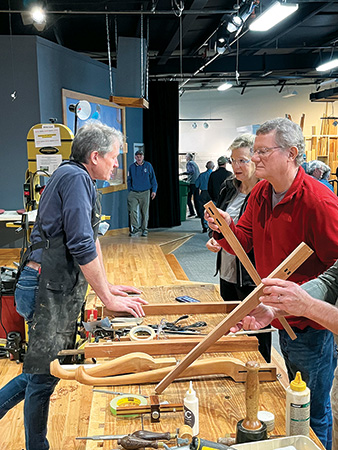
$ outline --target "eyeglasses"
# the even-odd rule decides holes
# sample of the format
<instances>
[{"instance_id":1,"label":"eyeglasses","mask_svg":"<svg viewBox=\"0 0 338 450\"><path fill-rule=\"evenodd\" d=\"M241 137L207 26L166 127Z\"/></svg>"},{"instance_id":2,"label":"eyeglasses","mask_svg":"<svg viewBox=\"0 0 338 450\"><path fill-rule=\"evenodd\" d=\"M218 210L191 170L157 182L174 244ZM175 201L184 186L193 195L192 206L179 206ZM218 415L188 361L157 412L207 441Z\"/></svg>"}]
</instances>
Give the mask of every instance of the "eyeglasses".
<instances>
[{"instance_id":1,"label":"eyeglasses","mask_svg":"<svg viewBox=\"0 0 338 450\"><path fill-rule=\"evenodd\" d=\"M230 158L230 161L232 165L236 165L241 166L247 164L252 160L248 159L241 159L237 160Z\"/></svg>"},{"instance_id":2,"label":"eyeglasses","mask_svg":"<svg viewBox=\"0 0 338 450\"><path fill-rule=\"evenodd\" d=\"M257 155L258 157L263 158L267 157L271 154L272 154L275 149L281 149L283 148L279 146L275 146L273 147L262 147L255 150L253 148L253 155Z\"/></svg>"}]
</instances>

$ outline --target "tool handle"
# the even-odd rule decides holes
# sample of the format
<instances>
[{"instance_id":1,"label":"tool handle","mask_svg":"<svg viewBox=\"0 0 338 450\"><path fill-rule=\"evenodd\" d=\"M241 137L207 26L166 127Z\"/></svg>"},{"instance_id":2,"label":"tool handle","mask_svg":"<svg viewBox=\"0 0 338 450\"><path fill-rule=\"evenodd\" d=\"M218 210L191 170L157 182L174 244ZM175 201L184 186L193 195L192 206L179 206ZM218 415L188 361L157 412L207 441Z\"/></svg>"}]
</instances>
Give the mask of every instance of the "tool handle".
<instances>
[{"instance_id":1,"label":"tool handle","mask_svg":"<svg viewBox=\"0 0 338 450\"><path fill-rule=\"evenodd\" d=\"M259 396L259 378L258 374L259 364L255 361L248 361L246 364L247 371L246 388L246 417L242 423L243 428L250 430L257 430L261 428L262 424L257 417L258 410Z\"/></svg>"},{"instance_id":2,"label":"tool handle","mask_svg":"<svg viewBox=\"0 0 338 450\"><path fill-rule=\"evenodd\" d=\"M162 433L149 431L145 430L140 430L132 433L131 436L146 440L170 440L175 438L177 434L173 433L167 432Z\"/></svg>"},{"instance_id":3,"label":"tool handle","mask_svg":"<svg viewBox=\"0 0 338 450\"><path fill-rule=\"evenodd\" d=\"M155 448L155 449L159 448L159 445L157 441L146 440L135 437L131 435L128 435L118 440L117 443L122 446L125 450L136 450L140 448L148 447Z\"/></svg>"},{"instance_id":4,"label":"tool handle","mask_svg":"<svg viewBox=\"0 0 338 450\"><path fill-rule=\"evenodd\" d=\"M227 450L231 448L226 445L203 439L201 439L195 436L194 438L193 436L192 442L190 445L190 450Z\"/></svg>"}]
</instances>

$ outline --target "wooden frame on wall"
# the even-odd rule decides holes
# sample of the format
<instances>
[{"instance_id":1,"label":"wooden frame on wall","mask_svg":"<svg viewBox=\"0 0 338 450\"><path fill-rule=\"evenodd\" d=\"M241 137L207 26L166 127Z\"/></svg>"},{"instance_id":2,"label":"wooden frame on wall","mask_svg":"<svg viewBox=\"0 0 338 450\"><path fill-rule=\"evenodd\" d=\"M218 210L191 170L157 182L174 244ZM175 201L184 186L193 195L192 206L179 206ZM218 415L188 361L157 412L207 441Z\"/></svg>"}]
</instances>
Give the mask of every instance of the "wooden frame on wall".
<instances>
[{"instance_id":1,"label":"wooden frame on wall","mask_svg":"<svg viewBox=\"0 0 338 450\"><path fill-rule=\"evenodd\" d=\"M98 181L98 188L103 194L127 189L127 160L128 146L126 142L126 120L125 107L112 103L105 99L65 89L62 89L62 100L63 122L66 125L74 132L75 114L69 111L69 105L78 103L81 100L86 100L90 103L92 110L90 117L86 120L78 119L77 127L78 129L90 120L98 120L103 123L113 127L121 131L124 136L124 144L119 156L119 168L117 168L113 179L108 182Z\"/></svg>"}]
</instances>

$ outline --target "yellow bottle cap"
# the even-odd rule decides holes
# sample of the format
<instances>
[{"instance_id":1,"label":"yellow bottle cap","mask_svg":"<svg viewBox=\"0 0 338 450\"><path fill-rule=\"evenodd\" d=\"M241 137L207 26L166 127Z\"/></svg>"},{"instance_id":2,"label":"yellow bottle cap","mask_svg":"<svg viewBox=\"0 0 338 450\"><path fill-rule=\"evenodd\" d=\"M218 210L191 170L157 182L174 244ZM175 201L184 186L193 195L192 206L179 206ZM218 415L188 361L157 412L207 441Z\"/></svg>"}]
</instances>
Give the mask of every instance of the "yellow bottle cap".
<instances>
[{"instance_id":1,"label":"yellow bottle cap","mask_svg":"<svg viewBox=\"0 0 338 450\"><path fill-rule=\"evenodd\" d=\"M305 381L302 380L301 374L298 370L297 372L294 380L291 381L290 386L292 390L297 391L303 391L306 389L306 385Z\"/></svg>"}]
</instances>

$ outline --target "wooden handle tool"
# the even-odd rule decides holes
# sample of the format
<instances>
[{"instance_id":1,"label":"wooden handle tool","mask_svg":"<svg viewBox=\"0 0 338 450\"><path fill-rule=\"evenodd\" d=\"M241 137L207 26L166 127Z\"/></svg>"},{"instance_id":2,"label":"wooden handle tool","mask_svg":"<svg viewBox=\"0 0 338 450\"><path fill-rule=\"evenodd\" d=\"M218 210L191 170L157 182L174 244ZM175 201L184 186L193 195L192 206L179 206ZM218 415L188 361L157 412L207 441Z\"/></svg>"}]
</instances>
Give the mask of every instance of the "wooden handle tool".
<instances>
[{"instance_id":1,"label":"wooden handle tool","mask_svg":"<svg viewBox=\"0 0 338 450\"><path fill-rule=\"evenodd\" d=\"M245 390L246 406L246 418L243 420L242 425L245 429L252 430L257 430L261 428L262 424L257 417L258 412L259 396L259 375L258 377L259 364L254 361L249 361L246 363L247 373L246 386Z\"/></svg>"}]
</instances>

